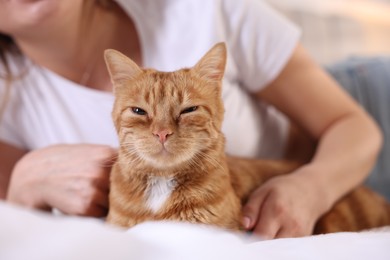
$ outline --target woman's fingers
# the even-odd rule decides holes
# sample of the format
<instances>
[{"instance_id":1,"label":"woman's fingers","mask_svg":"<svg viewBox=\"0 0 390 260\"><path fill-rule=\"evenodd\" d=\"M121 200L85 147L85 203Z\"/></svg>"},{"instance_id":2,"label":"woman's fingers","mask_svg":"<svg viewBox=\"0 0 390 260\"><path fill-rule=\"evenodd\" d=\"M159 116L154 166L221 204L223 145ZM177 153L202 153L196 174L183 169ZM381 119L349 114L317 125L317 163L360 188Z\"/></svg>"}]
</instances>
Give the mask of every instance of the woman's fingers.
<instances>
[{"instance_id":1,"label":"woman's fingers","mask_svg":"<svg viewBox=\"0 0 390 260\"><path fill-rule=\"evenodd\" d=\"M261 208L261 206L267 194L267 192L263 189L256 189L250 196L248 200L244 206L242 210L243 216L242 223L243 227L247 230L252 230L255 226L258 220Z\"/></svg>"},{"instance_id":2,"label":"woman's fingers","mask_svg":"<svg viewBox=\"0 0 390 260\"><path fill-rule=\"evenodd\" d=\"M318 210L318 203L315 194L316 190L312 188L309 184L304 183L300 178L291 175L289 176L278 177L269 181L254 191L243 208L244 226L247 230L252 230L255 235L258 235L265 239L288 237L295 237L309 235L311 234L315 223L319 217L323 212Z\"/></svg>"},{"instance_id":3,"label":"woman's fingers","mask_svg":"<svg viewBox=\"0 0 390 260\"><path fill-rule=\"evenodd\" d=\"M113 159L116 155L116 150L108 146L100 145L55 145L31 152L20 161L13 174L9 187L8 200L19 204L36 208L56 208L66 214L103 217L107 212L108 204L109 182L109 176Z\"/></svg>"}]
</instances>

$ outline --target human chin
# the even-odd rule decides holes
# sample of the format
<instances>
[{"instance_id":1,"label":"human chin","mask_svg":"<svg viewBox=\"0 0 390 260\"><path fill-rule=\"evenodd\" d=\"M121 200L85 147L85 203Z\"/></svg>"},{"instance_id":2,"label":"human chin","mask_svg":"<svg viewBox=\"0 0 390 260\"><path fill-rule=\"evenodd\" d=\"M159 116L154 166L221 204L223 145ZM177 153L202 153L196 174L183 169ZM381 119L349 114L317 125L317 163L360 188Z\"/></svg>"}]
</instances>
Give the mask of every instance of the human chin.
<instances>
[{"instance_id":1,"label":"human chin","mask_svg":"<svg viewBox=\"0 0 390 260\"><path fill-rule=\"evenodd\" d=\"M31 26L35 26L40 25L58 12L60 5L61 0L10 0L8 1L1 1L0 6L1 9L0 14L0 23L4 18L5 22L3 25L0 25L0 30L11 34L15 31L25 28L31 28Z\"/></svg>"}]
</instances>

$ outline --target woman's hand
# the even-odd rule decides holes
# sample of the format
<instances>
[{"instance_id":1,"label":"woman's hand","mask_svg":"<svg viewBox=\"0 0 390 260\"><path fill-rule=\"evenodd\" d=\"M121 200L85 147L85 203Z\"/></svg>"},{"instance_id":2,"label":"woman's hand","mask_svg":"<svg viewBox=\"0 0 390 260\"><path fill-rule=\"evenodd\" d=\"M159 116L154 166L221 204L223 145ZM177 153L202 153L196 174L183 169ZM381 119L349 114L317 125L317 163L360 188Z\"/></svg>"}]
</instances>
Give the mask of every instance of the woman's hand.
<instances>
[{"instance_id":1,"label":"woman's hand","mask_svg":"<svg viewBox=\"0 0 390 260\"><path fill-rule=\"evenodd\" d=\"M66 214L89 216L101 217L106 215L108 207L109 175L112 164L116 154L116 150L108 146L102 145L95 145L84 144L80 145L56 145L30 152L17 163L12 174L7 196L8 201L29 207L49 210L55 208Z\"/></svg>"},{"instance_id":2,"label":"woman's hand","mask_svg":"<svg viewBox=\"0 0 390 260\"><path fill-rule=\"evenodd\" d=\"M252 193L243 209L243 221L244 227L248 230L252 230L254 234L258 235L265 239L308 236L312 234L316 222L322 214L328 210L328 205L326 197L319 190L316 184L300 176L300 171L307 171L302 167L294 173L273 178L258 188Z\"/></svg>"}]
</instances>

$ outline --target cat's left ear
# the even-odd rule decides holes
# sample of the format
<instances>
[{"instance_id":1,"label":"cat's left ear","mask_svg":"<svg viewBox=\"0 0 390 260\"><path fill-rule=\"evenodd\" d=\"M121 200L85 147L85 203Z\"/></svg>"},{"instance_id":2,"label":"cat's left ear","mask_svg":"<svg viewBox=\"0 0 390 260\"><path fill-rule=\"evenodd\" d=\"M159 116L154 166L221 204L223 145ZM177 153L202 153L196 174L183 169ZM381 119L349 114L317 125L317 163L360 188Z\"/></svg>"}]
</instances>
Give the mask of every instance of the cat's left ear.
<instances>
[{"instance_id":1,"label":"cat's left ear","mask_svg":"<svg viewBox=\"0 0 390 260\"><path fill-rule=\"evenodd\" d=\"M226 44L221 42L212 47L193 68L196 73L202 78L208 81L216 82L221 80L224 74L226 63Z\"/></svg>"},{"instance_id":2,"label":"cat's left ear","mask_svg":"<svg viewBox=\"0 0 390 260\"><path fill-rule=\"evenodd\" d=\"M110 75L111 80L114 86L121 85L126 82L133 79L143 72L141 69L136 63L126 56L120 52L112 49L108 49L104 51L104 56L107 68Z\"/></svg>"}]
</instances>

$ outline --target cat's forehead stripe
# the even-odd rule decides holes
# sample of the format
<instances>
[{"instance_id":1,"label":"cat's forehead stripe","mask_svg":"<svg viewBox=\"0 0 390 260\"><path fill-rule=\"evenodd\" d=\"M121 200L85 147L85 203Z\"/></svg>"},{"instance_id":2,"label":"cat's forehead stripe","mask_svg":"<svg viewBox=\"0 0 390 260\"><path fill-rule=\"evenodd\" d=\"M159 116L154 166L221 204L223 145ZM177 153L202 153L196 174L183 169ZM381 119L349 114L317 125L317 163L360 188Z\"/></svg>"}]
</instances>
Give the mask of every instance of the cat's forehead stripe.
<instances>
[{"instance_id":1,"label":"cat's forehead stripe","mask_svg":"<svg viewBox=\"0 0 390 260\"><path fill-rule=\"evenodd\" d=\"M196 84L188 74L182 72L178 73L168 73L152 71L146 75L142 82L141 80L138 90L142 92L134 93L134 95L139 96L144 102L139 104L142 107L149 109L150 115L156 115L161 113L166 114L177 114L178 110L186 107L202 105L207 106L204 102L199 101L199 93L192 86Z\"/></svg>"},{"instance_id":2,"label":"cat's forehead stripe","mask_svg":"<svg viewBox=\"0 0 390 260\"><path fill-rule=\"evenodd\" d=\"M151 98L150 95L150 91L146 91L145 96L144 94L144 99L145 103L150 103L151 100L149 99Z\"/></svg>"},{"instance_id":3,"label":"cat's forehead stripe","mask_svg":"<svg viewBox=\"0 0 390 260\"><path fill-rule=\"evenodd\" d=\"M184 89L180 88L180 84L186 84L185 81L178 82L178 80L170 74L166 73L155 73L153 76L153 83L151 84L151 88L147 95L146 101L147 100L150 102L155 102L155 100L164 100L165 98L172 97L177 99L181 104L184 100L183 90Z\"/></svg>"}]
</instances>

